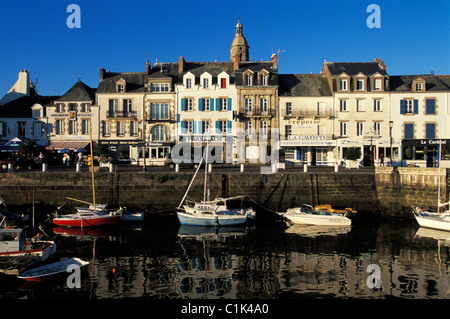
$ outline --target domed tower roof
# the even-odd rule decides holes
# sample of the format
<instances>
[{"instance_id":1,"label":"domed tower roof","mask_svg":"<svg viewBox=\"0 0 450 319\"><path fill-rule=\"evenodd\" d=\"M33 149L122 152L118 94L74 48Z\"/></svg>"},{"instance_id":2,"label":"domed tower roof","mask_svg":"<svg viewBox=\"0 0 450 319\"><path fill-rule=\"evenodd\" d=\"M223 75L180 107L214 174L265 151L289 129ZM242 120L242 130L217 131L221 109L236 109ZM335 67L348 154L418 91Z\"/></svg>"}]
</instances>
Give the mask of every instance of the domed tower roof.
<instances>
[{"instance_id":1,"label":"domed tower roof","mask_svg":"<svg viewBox=\"0 0 450 319\"><path fill-rule=\"evenodd\" d=\"M249 59L249 47L246 39L243 35L243 27L239 19L238 22L236 26L236 32L235 37L233 40L230 50L230 60L233 61L233 57L238 54L239 60L240 61L248 61Z\"/></svg>"}]
</instances>

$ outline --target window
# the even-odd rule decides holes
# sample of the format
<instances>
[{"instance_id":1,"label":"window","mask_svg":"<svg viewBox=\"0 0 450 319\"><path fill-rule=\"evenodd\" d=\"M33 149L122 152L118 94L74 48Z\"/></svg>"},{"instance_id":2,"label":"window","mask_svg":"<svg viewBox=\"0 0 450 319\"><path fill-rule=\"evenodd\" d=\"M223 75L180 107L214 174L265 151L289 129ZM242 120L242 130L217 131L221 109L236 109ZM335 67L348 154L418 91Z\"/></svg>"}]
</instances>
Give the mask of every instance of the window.
<instances>
[{"instance_id":1,"label":"window","mask_svg":"<svg viewBox=\"0 0 450 319\"><path fill-rule=\"evenodd\" d=\"M206 111L210 111L211 109L211 99L203 99L203 110Z\"/></svg>"},{"instance_id":2,"label":"window","mask_svg":"<svg viewBox=\"0 0 450 319\"><path fill-rule=\"evenodd\" d=\"M228 79L224 78L219 79L222 81L220 81L221 85L221 88L227 88L227 80Z\"/></svg>"},{"instance_id":3,"label":"window","mask_svg":"<svg viewBox=\"0 0 450 319\"><path fill-rule=\"evenodd\" d=\"M168 129L163 125L155 125L151 130L151 137L152 141L167 141L169 140Z\"/></svg>"},{"instance_id":4,"label":"window","mask_svg":"<svg viewBox=\"0 0 450 319\"><path fill-rule=\"evenodd\" d=\"M266 98L261 98L260 101L260 114L263 115L268 115L268 99Z\"/></svg>"},{"instance_id":5,"label":"window","mask_svg":"<svg viewBox=\"0 0 450 319\"><path fill-rule=\"evenodd\" d=\"M82 103L81 106L81 112L88 112L90 111L90 107L88 103Z\"/></svg>"},{"instance_id":6,"label":"window","mask_svg":"<svg viewBox=\"0 0 450 319\"><path fill-rule=\"evenodd\" d=\"M292 103L290 102L286 102L286 115L292 115Z\"/></svg>"},{"instance_id":7,"label":"window","mask_svg":"<svg viewBox=\"0 0 450 319\"><path fill-rule=\"evenodd\" d=\"M253 126L253 122L249 120L245 121L244 124L245 134L248 136L252 135L256 133Z\"/></svg>"},{"instance_id":8,"label":"window","mask_svg":"<svg viewBox=\"0 0 450 319\"><path fill-rule=\"evenodd\" d=\"M194 102L192 98L184 98L182 99L181 100L181 110L184 111L192 111L193 109L193 104Z\"/></svg>"},{"instance_id":9,"label":"window","mask_svg":"<svg viewBox=\"0 0 450 319\"><path fill-rule=\"evenodd\" d=\"M251 114L253 110L252 111L253 103L253 99L249 98L245 98L244 100L245 112L247 114Z\"/></svg>"},{"instance_id":10,"label":"window","mask_svg":"<svg viewBox=\"0 0 450 319\"><path fill-rule=\"evenodd\" d=\"M54 133L59 134L64 134L64 120L56 120L55 123L56 132Z\"/></svg>"},{"instance_id":11,"label":"window","mask_svg":"<svg viewBox=\"0 0 450 319\"><path fill-rule=\"evenodd\" d=\"M169 92L169 84L167 83L151 83L150 87L150 91L153 92Z\"/></svg>"},{"instance_id":12,"label":"window","mask_svg":"<svg viewBox=\"0 0 450 319\"><path fill-rule=\"evenodd\" d=\"M287 139L292 133L292 126L290 125L286 125L285 128L285 135Z\"/></svg>"},{"instance_id":13,"label":"window","mask_svg":"<svg viewBox=\"0 0 450 319\"><path fill-rule=\"evenodd\" d=\"M204 78L203 81L203 88L209 88L210 84L209 83L209 78Z\"/></svg>"},{"instance_id":14,"label":"window","mask_svg":"<svg viewBox=\"0 0 450 319\"><path fill-rule=\"evenodd\" d=\"M340 111L343 112L347 111L347 100L343 99L339 100L340 104Z\"/></svg>"},{"instance_id":15,"label":"window","mask_svg":"<svg viewBox=\"0 0 450 319\"><path fill-rule=\"evenodd\" d=\"M0 121L0 136L2 137L6 137L7 135L7 123L2 121Z\"/></svg>"},{"instance_id":16,"label":"window","mask_svg":"<svg viewBox=\"0 0 450 319\"><path fill-rule=\"evenodd\" d=\"M325 113L325 103L323 102L318 102L317 105L317 115L324 115Z\"/></svg>"},{"instance_id":17,"label":"window","mask_svg":"<svg viewBox=\"0 0 450 319\"><path fill-rule=\"evenodd\" d=\"M347 79L340 79L340 90L342 91L347 90Z\"/></svg>"},{"instance_id":18,"label":"window","mask_svg":"<svg viewBox=\"0 0 450 319\"><path fill-rule=\"evenodd\" d=\"M70 120L72 121L69 121L69 134L76 134L76 123L78 122L74 121Z\"/></svg>"},{"instance_id":19,"label":"window","mask_svg":"<svg viewBox=\"0 0 450 319\"><path fill-rule=\"evenodd\" d=\"M416 85L416 91L422 91L423 89L423 83L419 82L417 82Z\"/></svg>"},{"instance_id":20,"label":"window","mask_svg":"<svg viewBox=\"0 0 450 319\"><path fill-rule=\"evenodd\" d=\"M41 109L34 109L32 110L33 118L40 118L41 116Z\"/></svg>"},{"instance_id":21,"label":"window","mask_svg":"<svg viewBox=\"0 0 450 319\"><path fill-rule=\"evenodd\" d=\"M192 79L188 78L186 80L186 88L192 88Z\"/></svg>"},{"instance_id":22,"label":"window","mask_svg":"<svg viewBox=\"0 0 450 319\"><path fill-rule=\"evenodd\" d=\"M209 133L210 129L210 122L208 121L202 120L201 123L201 132L199 132L200 134Z\"/></svg>"},{"instance_id":23,"label":"window","mask_svg":"<svg viewBox=\"0 0 450 319\"><path fill-rule=\"evenodd\" d=\"M132 100L130 99L124 99L123 102L123 117L127 117L131 115L132 111Z\"/></svg>"},{"instance_id":24,"label":"window","mask_svg":"<svg viewBox=\"0 0 450 319\"><path fill-rule=\"evenodd\" d=\"M268 122L266 121L260 121L259 132L259 136L267 136L268 134Z\"/></svg>"},{"instance_id":25,"label":"window","mask_svg":"<svg viewBox=\"0 0 450 319\"><path fill-rule=\"evenodd\" d=\"M365 89L364 86L364 81L365 83L364 79L357 79L357 90L359 90L360 91Z\"/></svg>"},{"instance_id":26,"label":"window","mask_svg":"<svg viewBox=\"0 0 450 319\"><path fill-rule=\"evenodd\" d=\"M327 148L323 147L317 147L316 152L316 161L319 162L326 162L327 160L328 151Z\"/></svg>"},{"instance_id":27,"label":"window","mask_svg":"<svg viewBox=\"0 0 450 319\"><path fill-rule=\"evenodd\" d=\"M374 122L374 131L377 135L381 135L381 122Z\"/></svg>"},{"instance_id":28,"label":"window","mask_svg":"<svg viewBox=\"0 0 450 319\"><path fill-rule=\"evenodd\" d=\"M374 90L376 91L380 91L382 88L382 79L374 79Z\"/></svg>"},{"instance_id":29,"label":"window","mask_svg":"<svg viewBox=\"0 0 450 319\"><path fill-rule=\"evenodd\" d=\"M124 85L122 84L117 84L117 93L123 93L124 91Z\"/></svg>"},{"instance_id":30,"label":"window","mask_svg":"<svg viewBox=\"0 0 450 319\"><path fill-rule=\"evenodd\" d=\"M82 120L82 134L89 134L89 121L91 120Z\"/></svg>"},{"instance_id":31,"label":"window","mask_svg":"<svg viewBox=\"0 0 450 319\"><path fill-rule=\"evenodd\" d=\"M426 114L429 115L435 115L436 113L435 103L435 99L426 99Z\"/></svg>"},{"instance_id":32,"label":"window","mask_svg":"<svg viewBox=\"0 0 450 319\"><path fill-rule=\"evenodd\" d=\"M114 117L115 115L115 113L118 107L118 100L116 99L110 99L109 102L109 117Z\"/></svg>"},{"instance_id":33,"label":"window","mask_svg":"<svg viewBox=\"0 0 450 319\"><path fill-rule=\"evenodd\" d=\"M363 135L363 122L356 122L356 135L359 136Z\"/></svg>"},{"instance_id":34,"label":"window","mask_svg":"<svg viewBox=\"0 0 450 319\"><path fill-rule=\"evenodd\" d=\"M220 105L220 109L218 110L222 111L226 111L227 109L227 98L220 98L219 101Z\"/></svg>"},{"instance_id":35,"label":"window","mask_svg":"<svg viewBox=\"0 0 450 319\"><path fill-rule=\"evenodd\" d=\"M125 132L124 131L124 122L118 121L116 123L116 135L119 136L123 136Z\"/></svg>"},{"instance_id":36,"label":"window","mask_svg":"<svg viewBox=\"0 0 450 319\"><path fill-rule=\"evenodd\" d=\"M227 122L229 121L217 121L217 127L220 131L222 133L227 133Z\"/></svg>"},{"instance_id":37,"label":"window","mask_svg":"<svg viewBox=\"0 0 450 319\"><path fill-rule=\"evenodd\" d=\"M261 75L260 78L260 85L264 86L268 86L267 85L268 76L266 75Z\"/></svg>"},{"instance_id":38,"label":"window","mask_svg":"<svg viewBox=\"0 0 450 319\"><path fill-rule=\"evenodd\" d=\"M135 121L131 121L130 124L130 135L133 136L137 136L138 134L138 123Z\"/></svg>"},{"instance_id":39,"label":"window","mask_svg":"<svg viewBox=\"0 0 450 319\"><path fill-rule=\"evenodd\" d=\"M41 137L43 134L43 123L41 122L34 122L33 125L33 136L36 137Z\"/></svg>"},{"instance_id":40,"label":"window","mask_svg":"<svg viewBox=\"0 0 450 319\"><path fill-rule=\"evenodd\" d=\"M102 135L105 136L109 136L110 134L110 123L107 121L102 121Z\"/></svg>"},{"instance_id":41,"label":"window","mask_svg":"<svg viewBox=\"0 0 450 319\"><path fill-rule=\"evenodd\" d=\"M77 110L77 104L71 103L69 103L69 112L76 112Z\"/></svg>"},{"instance_id":42,"label":"window","mask_svg":"<svg viewBox=\"0 0 450 319\"><path fill-rule=\"evenodd\" d=\"M324 135L325 133L325 125L317 125L317 135Z\"/></svg>"},{"instance_id":43,"label":"window","mask_svg":"<svg viewBox=\"0 0 450 319\"><path fill-rule=\"evenodd\" d=\"M252 75L246 75L245 78L245 85L247 86L251 86L252 84Z\"/></svg>"},{"instance_id":44,"label":"window","mask_svg":"<svg viewBox=\"0 0 450 319\"><path fill-rule=\"evenodd\" d=\"M380 112L381 110L381 100L377 99L374 99L373 102L373 111L376 112Z\"/></svg>"},{"instance_id":45,"label":"window","mask_svg":"<svg viewBox=\"0 0 450 319\"><path fill-rule=\"evenodd\" d=\"M340 136L347 136L347 122L340 122Z\"/></svg>"},{"instance_id":46,"label":"window","mask_svg":"<svg viewBox=\"0 0 450 319\"><path fill-rule=\"evenodd\" d=\"M193 122L192 120L186 120L188 121L183 121L181 122L182 132L183 133L185 134L194 133L194 129Z\"/></svg>"},{"instance_id":47,"label":"window","mask_svg":"<svg viewBox=\"0 0 450 319\"><path fill-rule=\"evenodd\" d=\"M64 104L60 103L59 102L56 106L56 111L57 113L61 113L64 112Z\"/></svg>"},{"instance_id":48,"label":"window","mask_svg":"<svg viewBox=\"0 0 450 319\"><path fill-rule=\"evenodd\" d=\"M413 139L414 137L414 124L412 123L405 123L404 126L404 138L407 139Z\"/></svg>"},{"instance_id":49,"label":"window","mask_svg":"<svg viewBox=\"0 0 450 319\"><path fill-rule=\"evenodd\" d=\"M26 122L17 122L18 126L18 133L19 137L25 137L26 129L25 131L26 127Z\"/></svg>"},{"instance_id":50,"label":"window","mask_svg":"<svg viewBox=\"0 0 450 319\"><path fill-rule=\"evenodd\" d=\"M361 112L365 111L364 104L364 100L362 99L357 99L356 102L356 110L357 112Z\"/></svg>"},{"instance_id":51,"label":"window","mask_svg":"<svg viewBox=\"0 0 450 319\"><path fill-rule=\"evenodd\" d=\"M168 120L169 118L169 107L167 103L151 103L151 120Z\"/></svg>"},{"instance_id":52,"label":"window","mask_svg":"<svg viewBox=\"0 0 450 319\"><path fill-rule=\"evenodd\" d=\"M436 130L435 125L436 127L435 123L426 123L426 138L429 139L435 139L436 137L436 133L435 135Z\"/></svg>"},{"instance_id":53,"label":"window","mask_svg":"<svg viewBox=\"0 0 450 319\"><path fill-rule=\"evenodd\" d=\"M418 100L416 99L414 100L410 99L400 100L400 113L403 114L418 114Z\"/></svg>"}]
</instances>

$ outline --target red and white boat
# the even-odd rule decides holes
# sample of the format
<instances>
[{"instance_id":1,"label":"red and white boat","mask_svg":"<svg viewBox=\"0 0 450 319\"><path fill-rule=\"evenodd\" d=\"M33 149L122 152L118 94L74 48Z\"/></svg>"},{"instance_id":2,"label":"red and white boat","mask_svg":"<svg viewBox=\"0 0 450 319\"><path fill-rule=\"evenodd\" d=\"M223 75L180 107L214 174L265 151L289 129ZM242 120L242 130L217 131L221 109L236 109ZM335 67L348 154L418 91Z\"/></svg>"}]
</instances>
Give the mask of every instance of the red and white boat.
<instances>
[{"instance_id":1,"label":"red and white boat","mask_svg":"<svg viewBox=\"0 0 450 319\"><path fill-rule=\"evenodd\" d=\"M69 274L67 270L69 266L74 267L78 267L82 270L86 270L90 263L91 262L84 261L78 258L71 258L61 261L60 261L28 270L23 272L18 275L18 278L34 282L42 282L47 280L51 280L60 277L68 276Z\"/></svg>"},{"instance_id":2,"label":"red and white boat","mask_svg":"<svg viewBox=\"0 0 450 319\"><path fill-rule=\"evenodd\" d=\"M53 223L56 225L70 227L94 227L110 225L114 225L120 223L123 209L122 208L116 211L111 212L104 208L107 205L96 205L94 210L93 204L87 208L77 208L77 212L73 214L69 214L57 216L53 218Z\"/></svg>"}]
</instances>

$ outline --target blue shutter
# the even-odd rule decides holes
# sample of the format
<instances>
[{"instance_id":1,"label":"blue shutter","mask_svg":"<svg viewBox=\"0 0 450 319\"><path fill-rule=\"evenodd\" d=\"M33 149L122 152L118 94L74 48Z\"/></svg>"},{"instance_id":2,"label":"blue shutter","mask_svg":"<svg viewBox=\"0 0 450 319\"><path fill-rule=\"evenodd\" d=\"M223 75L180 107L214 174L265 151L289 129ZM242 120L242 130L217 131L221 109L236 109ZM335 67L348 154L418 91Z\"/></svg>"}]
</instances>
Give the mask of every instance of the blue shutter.
<instances>
[{"instance_id":1,"label":"blue shutter","mask_svg":"<svg viewBox=\"0 0 450 319\"><path fill-rule=\"evenodd\" d=\"M228 101L227 110L230 111L232 110L232 99L230 98L228 98Z\"/></svg>"},{"instance_id":2,"label":"blue shutter","mask_svg":"<svg viewBox=\"0 0 450 319\"><path fill-rule=\"evenodd\" d=\"M220 99L218 98L216 98L216 111L220 111Z\"/></svg>"},{"instance_id":3,"label":"blue shutter","mask_svg":"<svg viewBox=\"0 0 450 319\"><path fill-rule=\"evenodd\" d=\"M434 139L435 137L435 124L433 123L427 123L426 126L426 138L429 139Z\"/></svg>"},{"instance_id":4,"label":"blue shutter","mask_svg":"<svg viewBox=\"0 0 450 319\"><path fill-rule=\"evenodd\" d=\"M199 111L203 111L204 110L203 105L203 99L201 98L199 98Z\"/></svg>"},{"instance_id":5,"label":"blue shutter","mask_svg":"<svg viewBox=\"0 0 450 319\"><path fill-rule=\"evenodd\" d=\"M193 121L192 124L192 128L193 126L192 131L193 129L193 134L196 134L197 132L197 122L199 121Z\"/></svg>"},{"instance_id":6,"label":"blue shutter","mask_svg":"<svg viewBox=\"0 0 450 319\"><path fill-rule=\"evenodd\" d=\"M214 109L214 100L212 97L210 100L210 110L213 111Z\"/></svg>"},{"instance_id":7,"label":"blue shutter","mask_svg":"<svg viewBox=\"0 0 450 319\"><path fill-rule=\"evenodd\" d=\"M186 100L187 99L183 98L181 100L181 111L186 111Z\"/></svg>"},{"instance_id":8,"label":"blue shutter","mask_svg":"<svg viewBox=\"0 0 450 319\"><path fill-rule=\"evenodd\" d=\"M232 121L227 121L227 133L232 133Z\"/></svg>"},{"instance_id":9,"label":"blue shutter","mask_svg":"<svg viewBox=\"0 0 450 319\"><path fill-rule=\"evenodd\" d=\"M216 134L220 134L221 133L220 126L220 121L216 121Z\"/></svg>"},{"instance_id":10,"label":"blue shutter","mask_svg":"<svg viewBox=\"0 0 450 319\"><path fill-rule=\"evenodd\" d=\"M414 101L414 114L418 114L418 101L416 98Z\"/></svg>"},{"instance_id":11,"label":"blue shutter","mask_svg":"<svg viewBox=\"0 0 450 319\"><path fill-rule=\"evenodd\" d=\"M406 112L406 100L401 100L400 103L400 114L405 114Z\"/></svg>"},{"instance_id":12,"label":"blue shutter","mask_svg":"<svg viewBox=\"0 0 450 319\"><path fill-rule=\"evenodd\" d=\"M408 123L409 124L404 124L404 129L405 139L413 139L414 137L414 124Z\"/></svg>"},{"instance_id":13,"label":"blue shutter","mask_svg":"<svg viewBox=\"0 0 450 319\"><path fill-rule=\"evenodd\" d=\"M181 121L181 133L184 134L186 133L186 121Z\"/></svg>"},{"instance_id":14,"label":"blue shutter","mask_svg":"<svg viewBox=\"0 0 450 319\"><path fill-rule=\"evenodd\" d=\"M427 99L426 102L426 114L435 114L435 100L433 99Z\"/></svg>"}]
</instances>

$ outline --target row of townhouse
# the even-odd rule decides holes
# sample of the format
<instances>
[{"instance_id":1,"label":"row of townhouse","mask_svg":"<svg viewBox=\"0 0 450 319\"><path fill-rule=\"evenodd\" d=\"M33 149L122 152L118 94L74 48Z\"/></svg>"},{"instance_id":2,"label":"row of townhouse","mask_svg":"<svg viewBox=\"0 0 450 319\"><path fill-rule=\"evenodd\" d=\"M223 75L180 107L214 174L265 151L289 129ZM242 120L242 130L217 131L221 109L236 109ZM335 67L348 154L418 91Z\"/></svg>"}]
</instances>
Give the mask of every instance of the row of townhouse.
<instances>
[{"instance_id":1,"label":"row of townhouse","mask_svg":"<svg viewBox=\"0 0 450 319\"><path fill-rule=\"evenodd\" d=\"M230 50L230 62L190 62L181 57L178 62L147 64L144 72L110 72L100 67L100 80L97 88L92 88L79 81L62 96L40 96L35 94L27 71L20 71L18 81L2 100L0 108L0 138L5 142L15 137L35 139L38 144L50 150L88 148L90 136L89 126L92 126L92 136L96 143L107 144L114 160L141 165L162 165L168 153L214 146L213 158L227 162L266 162L269 156L280 148L286 162L296 165L335 165L343 162L346 149L357 146L361 151L361 164L368 166L385 164L435 166L439 157L444 165L449 166L450 77L431 74L390 76L380 58L372 62L325 62L321 74L279 74L276 53L267 61L249 61L249 48L239 21ZM440 140L442 144L442 152L438 153Z\"/></svg>"}]
</instances>

